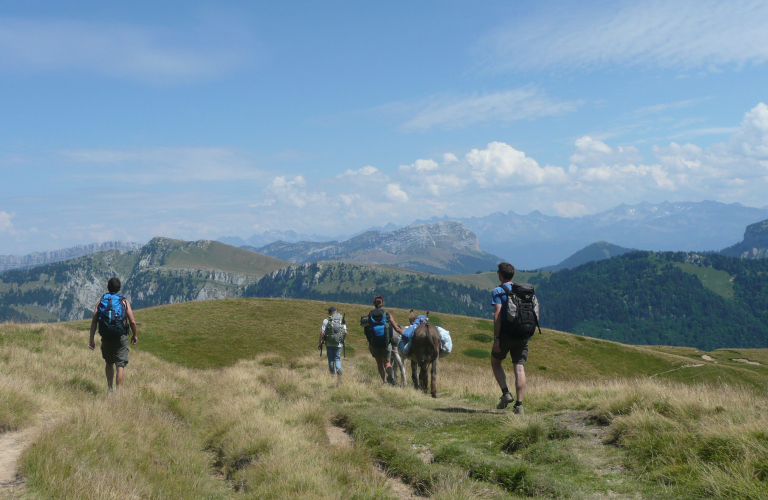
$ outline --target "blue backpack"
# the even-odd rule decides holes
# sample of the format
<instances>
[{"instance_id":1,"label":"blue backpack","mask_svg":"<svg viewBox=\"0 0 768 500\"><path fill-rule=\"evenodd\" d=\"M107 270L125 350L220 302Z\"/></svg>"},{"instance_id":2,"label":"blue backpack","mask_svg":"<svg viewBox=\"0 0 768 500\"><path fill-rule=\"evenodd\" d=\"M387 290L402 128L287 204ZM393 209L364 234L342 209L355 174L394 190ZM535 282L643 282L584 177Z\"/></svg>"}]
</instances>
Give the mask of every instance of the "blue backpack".
<instances>
[{"instance_id":1,"label":"blue backpack","mask_svg":"<svg viewBox=\"0 0 768 500\"><path fill-rule=\"evenodd\" d=\"M391 330L392 328L385 311L381 310L381 314L376 310L369 312L369 328L370 333L369 342L372 347L381 348L386 348L391 340Z\"/></svg>"},{"instance_id":2,"label":"blue backpack","mask_svg":"<svg viewBox=\"0 0 768 500\"><path fill-rule=\"evenodd\" d=\"M125 299L118 293L114 294L106 293L102 297L98 307L99 334L103 337L118 338L126 334L128 330Z\"/></svg>"}]
</instances>

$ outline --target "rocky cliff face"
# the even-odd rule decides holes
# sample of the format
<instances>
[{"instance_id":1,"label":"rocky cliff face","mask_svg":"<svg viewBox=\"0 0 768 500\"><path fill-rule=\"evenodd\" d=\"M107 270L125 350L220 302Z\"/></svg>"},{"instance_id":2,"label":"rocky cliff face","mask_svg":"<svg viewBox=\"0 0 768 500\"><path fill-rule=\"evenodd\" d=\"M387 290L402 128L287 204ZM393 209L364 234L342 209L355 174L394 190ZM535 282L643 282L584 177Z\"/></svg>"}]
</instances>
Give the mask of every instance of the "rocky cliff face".
<instances>
[{"instance_id":1,"label":"rocky cliff face","mask_svg":"<svg viewBox=\"0 0 768 500\"><path fill-rule=\"evenodd\" d=\"M731 247L724 249L719 253L729 256L751 259L768 258L768 219L760 222L747 226L743 241Z\"/></svg>"},{"instance_id":2,"label":"rocky cliff face","mask_svg":"<svg viewBox=\"0 0 768 500\"><path fill-rule=\"evenodd\" d=\"M252 275L213 269L186 269L163 267L170 252L188 250L194 248L206 251L211 241L186 242L161 238L155 238L138 252L123 252L115 250L94 253L64 262L55 263L24 270L11 270L0 275L0 290L7 289L6 293L0 292L0 309L4 306L12 307L17 311L25 310L29 320L57 318L61 320L75 320L90 316L96 303L106 289L106 282L112 277L119 277L124 284L123 293L132 303L135 308L197 300L221 299L241 296L244 288L257 282L258 278Z\"/></svg>"},{"instance_id":3,"label":"rocky cliff face","mask_svg":"<svg viewBox=\"0 0 768 500\"><path fill-rule=\"evenodd\" d=\"M446 221L437 223L414 225L388 232L370 231L343 242L301 242L297 243L277 242L254 250L261 253L299 264L325 260L358 262L360 263L394 265L406 268L444 274L456 274L464 272L474 272L493 267L500 259L482 251L476 236L459 222Z\"/></svg>"},{"instance_id":4,"label":"rocky cliff face","mask_svg":"<svg viewBox=\"0 0 768 500\"><path fill-rule=\"evenodd\" d=\"M89 244L90 245L79 245L69 248L46 252L33 253L23 256L4 255L0 257L0 272L12 269L24 269L72 259L99 252L111 250L117 250L123 252L139 251L143 246L138 243L130 243L115 241L110 242Z\"/></svg>"}]
</instances>

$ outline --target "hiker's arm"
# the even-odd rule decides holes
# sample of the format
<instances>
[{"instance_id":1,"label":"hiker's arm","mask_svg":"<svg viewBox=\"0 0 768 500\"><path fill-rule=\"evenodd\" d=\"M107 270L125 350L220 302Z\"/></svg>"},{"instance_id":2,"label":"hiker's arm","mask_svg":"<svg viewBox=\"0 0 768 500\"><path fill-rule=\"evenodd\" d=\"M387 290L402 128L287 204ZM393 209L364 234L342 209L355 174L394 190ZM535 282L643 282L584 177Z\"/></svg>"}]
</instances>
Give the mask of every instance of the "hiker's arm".
<instances>
[{"instance_id":1,"label":"hiker's arm","mask_svg":"<svg viewBox=\"0 0 768 500\"><path fill-rule=\"evenodd\" d=\"M133 333L132 342L134 345L138 342L137 329L137 325L130 305L129 301L125 300L126 308L126 315L129 321L129 323L132 333Z\"/></svg>"},{"instance_id":2,"label":"hiker's arm","mask_svg":"<svg viewBox=\"0 0 768 500\"><path fill-rule=\"evenodd\" d=\"M327 319L324 319L323 323L322 323L320 335L318 341L318 349L321 349L323 339L325 332L325 331L327 324Z\"/></svg>"},{"instance_id":3,"label":"hiker's arm","mask_svg":"<svg viewBox=\"0 0 768 500\"><path fill-rule=\"evenodd\" d=\"M500 315L502 308L502 304L494 304L494 336L493 351L500 352L500 339L499 339L501 327L501 320Z\"/></svg>"},{"instance_id":4,"label":"hiker's arm","mask_svg":"<svg viewBox=\"0 0 768 500\"><path fill-rule=\"evenodd\" d=\"M389 316L389 318L394 330L400 334L402 334L403 330L400 326L392 316L391 314L387 313Z\"/></svg>"},{"instance_id":5,"label":"hiker's arm","mask_svg":"<svg viewBox=\"0 0 768 500\"><path fill-rule=\"evenodd\" d=\"M98 320L98 309L99 303L97 302L92 319L92 322L90 328L89 344L88 342L89 349L94 350L95 348L95 333L97 328Z\"/></svg>"}]
</instances>

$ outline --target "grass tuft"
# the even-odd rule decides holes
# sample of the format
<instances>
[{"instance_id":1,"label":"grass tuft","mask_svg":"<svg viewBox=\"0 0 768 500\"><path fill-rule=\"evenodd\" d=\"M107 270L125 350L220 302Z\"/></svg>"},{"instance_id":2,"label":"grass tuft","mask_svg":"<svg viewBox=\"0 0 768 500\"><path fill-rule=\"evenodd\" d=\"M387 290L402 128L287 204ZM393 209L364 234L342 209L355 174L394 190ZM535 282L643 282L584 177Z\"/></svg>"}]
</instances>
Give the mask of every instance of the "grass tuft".
<instances>
[{"instance_id":1,"label":"grass tuft","mask_svg":"<svg viewBox=\"0 0 768 500\"><path fill-rule=\"evenodd\" d=\"M463 351L464 355L472 358L483 359L490 358L490 351L482 349L472 348L474 349L467 349Z\"/></svg>"}]
</instances>

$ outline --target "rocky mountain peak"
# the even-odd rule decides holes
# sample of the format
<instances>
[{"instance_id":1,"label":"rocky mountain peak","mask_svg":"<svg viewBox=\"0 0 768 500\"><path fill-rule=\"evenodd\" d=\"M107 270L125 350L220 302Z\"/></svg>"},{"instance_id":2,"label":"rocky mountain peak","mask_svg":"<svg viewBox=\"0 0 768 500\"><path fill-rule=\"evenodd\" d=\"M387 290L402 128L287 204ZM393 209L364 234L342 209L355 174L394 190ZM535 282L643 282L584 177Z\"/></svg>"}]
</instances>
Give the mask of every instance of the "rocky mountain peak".
<instances>
[{"instance_id":1,"label":"rocky mountain peak","mask_svg":"<svg viewBox=\"0 0 768 500\"><path fill-rule=\"evenodd\" d=\"M385 238L381 246L383 250L393 253L404 253L431 247L442 247L459 249L471 252L481 252L477 236L466 228L462 223L454 221L446 221L434 223L417 224L383 234Z\"/></svg>"}]
</instances>

